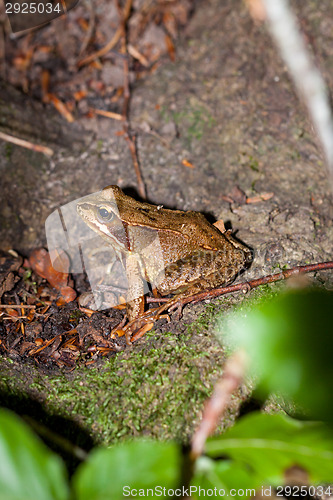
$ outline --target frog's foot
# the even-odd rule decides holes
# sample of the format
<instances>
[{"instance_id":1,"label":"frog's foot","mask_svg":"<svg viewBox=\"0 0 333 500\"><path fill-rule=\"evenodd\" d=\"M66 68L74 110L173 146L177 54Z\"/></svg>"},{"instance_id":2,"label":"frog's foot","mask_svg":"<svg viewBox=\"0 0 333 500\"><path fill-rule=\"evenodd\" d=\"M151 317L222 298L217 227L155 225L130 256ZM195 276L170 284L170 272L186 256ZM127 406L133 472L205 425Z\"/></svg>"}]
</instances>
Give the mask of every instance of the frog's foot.
<instances>
[{"instance_id":1,"label":"frog's foot","mask_svg":"<svg viewBox=\"0 0 333 500\"><path fill-rule=\"evenodd\" d=\"M135 331L130 340L131 344L137 340L142 337L142 336L153 328L155 322L159 319L167 319L168 322L170 322L170 316L167 314L160 314L156 317L153 317L149 319L147 319L148 322L144 325L140 327L137 331Z\"/></svg>"},{"instance_id":2,"label":"frog's foot","mask_svg":"<svg viewBox=\"0 0 333 500\"><path fill-rule=\"evenodd\" d=\"M189 295L187 294L181 294L171 298L166 302L156 309L156 313L160 318L164 311L168 311L168 313L173 312L175 311L177 315L177 319L180 320L182 316L182 312L184 307L186 304L183 299Z\"/></svg>"},{"instance_id":3,"label":"frog's foot","mask_svg":"<svg viewBox=\"0 0 333 500\"><path fill-rule=\"evenodd\" d=\"M147 323L136 331L134 335L131 337L130 342L131 343L135 342L137 340L142 337L142 336L153 328L154 324L154 322L151 322Z\"/></svg>"},{"instance_id":4,"label":"frog's foot","mask_svg":"<svg viewBox=\"0 0 333 500\"><path fill-rule=\"evenodd\" d=\"M147 332L151 330L155 322L156 321L161 318L166 318L170 321L169 315L164 313L167 311L171 311L176 310L177 312L178 319L180 319L184 305L182 299L189 294L185 293L171 298L166 302L155 308L149 310L129 322L122 331L122 335L125 335L127 345L131 345L135 341L142 337Z\"/></svg>"},{"instance_id":5,"label":"frog's foot","mask_svg":"<svg viewBox=\"0 0 333 500\"><path fill-rule=\"evenodd\" d=\"M132 320L127 324L123 330L126 340L127 345L131 345L133 341L137 340L137 339L142 337L146 332L150 331L154 324L155 320L152 314L153 310L149 310L138 318Z\"/></svg>"},{"instance_id":6,"label":"frog's foot","mask_svg":"<svg viewBox=\"0 0 333 500\"><path fill-rule=\"evenodd\" d=\"M173 298L169 301L156 308L149 310L140 316L140 317L133 320L128 323L123 330L123 334L125 334L127 344L130 345L135 341L142 337L145 333L151 330L154 324L158 319L165 318L170 321L170 318L168 314L164 314L167 309L172 305L177 302Z\"/></svg>"}]
</instances>

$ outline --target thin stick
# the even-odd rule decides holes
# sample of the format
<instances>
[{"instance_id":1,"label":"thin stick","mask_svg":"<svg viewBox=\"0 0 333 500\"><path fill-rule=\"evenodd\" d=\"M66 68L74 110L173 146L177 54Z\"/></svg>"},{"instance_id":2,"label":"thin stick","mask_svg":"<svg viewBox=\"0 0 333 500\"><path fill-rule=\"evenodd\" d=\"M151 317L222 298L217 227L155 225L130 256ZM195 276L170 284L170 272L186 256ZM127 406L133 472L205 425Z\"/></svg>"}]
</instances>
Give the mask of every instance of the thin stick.
<instances>
[{"instance_id":1,"label":"thin stick","mask_svg":"<svg viewBox=\"0 0 333 500\"><path fill-rule=\"evenodd\" d=\"M129 44L128 43L127 49L128 47L128 51L131 56L136 59L145 67L149 67L149 62L133 45Z\"/></svg>"},{"instance_id":2,"label":"thin stick","mask_svg":"<svg viewBox=\"0 0 333 500\"><path fill-rule=\"evenodd\" d=\"M239 291L246 292L253 288L269 283L271 283L286 279L292 276L304 273L333 269L333 261L329 261L327 262L319 263L302 266L297 266L293 268L282 271L278 273L264 276L263 277L240 283L224 287L217 288L199 293L182 299L181 304L184 305L190 302L196 303L204 300ZM147 297L147 303L167 303L170 299L162 297L157 298L153 297Z\"/></svg>"},{"instance_id":3,"label":"thin stick","mask_svg":"<svg viewBox=\"0 0 333 500\"><path fill-rule=\"evenodd\" d=\"M54 154L53 150L47 147L40 145L34 144L30 142L7 134L2 132L0 132L0 139L17 145L34 151L40 152L48 156L52 156Z\"/></svg>"},{"instance_id":4,"label":"thin stick","mask_svg":"<svg viewBox=\"0 0 333 500\"><path fill-rule=\"evenodd\" d=\"M118 120L120 121L124 119L123 115L114 112L96 109L97 108L90 108L91 111L98 115L113 119Z\"/></svg>"},{"instance_id":5,"label":"thin stick","mask_svg":"<svg viewBox=\"0 0 333 500\"><path fill-rule=\"evenodd\" d=\"M262 0L266 13L271 34L277 45L281 55L293 79L299 95L304 101L311 119L320 141L325 155L330 176L331 185L333 185L333 117L329 99L329 95L323 78L320 72L316 67L304 41L304 39L299 29L296 18L291 11L288 0Z\"/></svg>"},{"instance_id":6,"label":"thin stick","mask_svg":"<svg viewBox=\"0 0 333 500\"><path fill-rule=\"evenodd\" d=\"M9 305L4 304L0 304L0 308L4 308L4 309L8 308L15 309L25 308L26 309L33 309L37 307L36 305L15 305L7 304Z\"/></svg>"},{"instance_id":7,"label":"thin stick","mask_svg":"<svg viewBox=\"0 0 333 500\"><path fill-rule=\"evenodd\" d=\"M122 33L122 28L120 27L119 26L111 40L108 43L108 44L101 49L94 53L78 61L77 66L81 67L95 60L96 59L105 55L116 45L120 38Z\"/></svg>"},{"instance_id":8,"label":"thin stick","mask_svg":"<svg viewBox=\"0 0 333 500\"><path fill-rule=\"evenodd\" d=\"M140 195L144 200L146 197L146 192L145 187L141 173L137 152L135 137L131 134L129 122L129 109L131 94L130 95L129 74L128 56L123 61L124 75L124 96L123 111L122 113L124 122L123 125L124 136L128 143L136 176L137 177L138 189ZM126 23L131 7L132 0L127 0L123 13L122 14L118 2L116 2L121 16L122 38L122 53L127 55L129 53L127 44L126 33Z\"/></svg>"},{"instance_id":9,"label":"thin stick","mask_svg":"<svg viewBox=\"0 0 333 500\"><path fill-rule=\"evenodd\" d=\"M278 273L265 276L245 282L225 287L218 288L189 297L185 298L182 302L183 305L189 302L195 303L204 300L241 290L246 292L253 288L269 283L271 283L286 279L298 274L318 271L323 270L333 269L333 261L329 261L327 262L319 263L302 266L297 266L293 268L282 271Z\"/></svg>"},{"instance_id":10,"label":"thin stick","mask_svg":"<svg viewBox=\"0 0 333 500\"><path fill-rule=\"evenodd\" d=\"M165 310L171 311L175 309L181 311L184 306L189 303L194 303L242 290L245 293L258 286L286 279L292 276L309 272L315 272L321 270L333 269L333 260L327 262L319 263L302 266L297 266L293 268L281 271L281 272L237 284L205 291L194 295L177 299L177 297L167 299L163 298L155 299L150 299L150 302L163 302L162 306L149 310L138 318L129 322L124 329L127 341L130 345L130 339L131 333L137 330L152 319L157 320ZM140 337L134 336L135 340Z\"/></svg>"},{"instance_id":11,"label":"thin stick","mask_svg":"<svg viewBox=\"0 0 333 500\"><path fill-rule=\"evenodd\" d=\"M79 58L83 54L89 43L92 36L95 24L95 11L92 5L92 1L91 0L87 0L88 5L89 9L89 23L87 32L85 36L79 52Z\"/></svg>"},{"instance_id":12,"label":"thin stick","mask_svg":"<svg viewBox=\"0 0 333 500\"><path fill-rule=\"evenodd\" d=\"M200 423L193 436L191 450L191 457L193 461L203 453L205 443L207 439L215 430L221 417L227 409L233 393L239 388L243 380L247 361L247 355L245 351L239 350L234 353L226 362L224 366L224 371L220 380L215 384L213 394L206 402L202 418Z\"/></svg>"}]
</instances>

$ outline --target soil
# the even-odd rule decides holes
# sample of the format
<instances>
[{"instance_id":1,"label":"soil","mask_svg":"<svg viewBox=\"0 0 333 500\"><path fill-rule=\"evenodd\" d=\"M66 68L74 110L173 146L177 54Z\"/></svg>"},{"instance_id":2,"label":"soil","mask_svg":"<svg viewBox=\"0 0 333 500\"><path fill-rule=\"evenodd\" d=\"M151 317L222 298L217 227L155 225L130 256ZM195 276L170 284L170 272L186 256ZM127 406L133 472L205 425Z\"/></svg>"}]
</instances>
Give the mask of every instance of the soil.
<instances>
[{"instance_id":1,"label":"soil","mask_svg":"<svg viewBox=\"0 0 333 500\"><path fill-rule=\"evenodd\" d=\"M287 73L265 27L254 23L241 0L210 0L198 3L177 47L175 62L164 60L155 72L133 86L131 104L131 126L136 134L140 162L149 201L170 208L201 211L213 220L223 219L227 228L232 228L238 238L254 250L254 263L241 279L251 279L284 267L331 260L333 247L332 197L323 158L303 105L299 102ZM35 415L42 409L51 418L73 422L96 442L110 443L130 435L149 435L188 441L201 414L204 400L211 392L213 383L221 373L225 352L215 338L214 329L216 317L252 297L241 295L187 307L180 322L173 316L171 323L158 322L153 331L129 348L107 360L103 358L91 368L79 368L72 372L40 369L33 363L25 364L5 356L1 362L2 379L1 388L4 404L19 410L22 400L31 402L21 411ZM115 183L129 194L136 194L136 179L127 143L117 134L121 129L119 123L106 118L83 118L73 128L82 127L82 141L77 148L55 147L55 155L50 159L36 152L23 153L20 148L0 143L0 161L2 190L1 225L0 235L3 249L13 248L25 255L32 249L46 244L44 222L47 216L59 206ZM333 6L330 0L293 1L294 6L307 40L329 88L333 90ZM229 425L249 390L243 387L230 407L230 414L221 425ZM315 281L331 288L333 281L332 272L321 272L316 274ZM266 199L252 204L245 201L268 193ZM55 430L63 430L63 421Z\"/></svg>"}]
</instances>

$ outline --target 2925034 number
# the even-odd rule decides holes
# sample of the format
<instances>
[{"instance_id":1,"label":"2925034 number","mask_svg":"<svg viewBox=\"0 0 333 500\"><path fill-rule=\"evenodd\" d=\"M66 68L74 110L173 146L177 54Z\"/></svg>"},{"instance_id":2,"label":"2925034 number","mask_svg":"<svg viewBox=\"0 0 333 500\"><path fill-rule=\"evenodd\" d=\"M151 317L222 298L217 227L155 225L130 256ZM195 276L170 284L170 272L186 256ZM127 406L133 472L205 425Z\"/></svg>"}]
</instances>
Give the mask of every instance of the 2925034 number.
<instances>
[{"instance_id":1,"label":"2925034 number","mask_svg":"<svg viewBox=\"0 0 333 500\"><path fill-rule=\"evenodd\" d=\"M33 14L37 13L41 14L46 13L46 14L59 13L61 12L61 8L60 3L53 4L49 2L48 3L26 2L22 3L16 2L14 3L6 3L6 14Z\"/></svg>"},{"instance_id":2,"label":"2925034 number","mask_svg":"<svg viewBox=\"0 0 333 500\"><path fill-rule=\"evenodd\" d=\"M291 486L278 486L276 489L276 496L287 497L304 497L308 496L313 497L326 495L331 496L333 492L333 488L330 486L302 486L295 485Z\"/></svg>"}]
</instances>

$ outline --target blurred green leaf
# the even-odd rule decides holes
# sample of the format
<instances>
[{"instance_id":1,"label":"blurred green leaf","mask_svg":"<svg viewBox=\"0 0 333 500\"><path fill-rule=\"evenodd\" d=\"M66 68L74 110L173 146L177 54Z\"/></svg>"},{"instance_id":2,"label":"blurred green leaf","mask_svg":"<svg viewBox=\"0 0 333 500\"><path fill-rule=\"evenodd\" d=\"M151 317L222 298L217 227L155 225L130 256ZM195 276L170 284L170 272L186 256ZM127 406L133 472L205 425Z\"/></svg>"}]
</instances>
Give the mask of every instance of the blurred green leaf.
<instances>
[{"instance_id":1,"label":"blurred green leaf","mask_svg":"<svg viewBox=\"0 0 333 500\"><path fill-rule=\"evenodd\" d=\"M0 500L65 500L69 498L69 489L67 483L65 467L60 457L50 451L30 430L26 424L14 414L1 408L0 413Z\"/></svg>"},{"instance_id":2,"label":"blurred green leaf","mask_svg":"<svg viewBox=\"0 0 333 500\"><path fill-rule=\"evenodd\" d=\"M272 392L278 392L292 399L306 410L312 418L324 420L333 418L333 365L332 361L333 349L333 293L317 289L304 289L287 292L270 301L266 301L246 314L237 314L227 322L227 335L233 344L244 348L249 355L254 374L258 376L259 384L258 388L265 395Z\"/></svg>"},{"instance_id":3,"label":"blurred green leaf","mask_svg":"<svg viewBox=\"0 0 333 500\"><path fill-rule=\"evenodd\" d=\"M251 495L249 489L254 496L254 491L260 484L260 476L256 475L255 471L251 470L245 465L236 462L231 460L213 460L207 457L200 457L197 462L194 476L191 485L191 498L195 499L203 496L199 494L201 488L206 491L213 490L215 497L222 497L231 496L238 499L241 496L248 499ZM243 490L244 494L238 496L234 493ZM216 487L216 493L214 490Z\"/></svg>"},{"instance_id":4,"label":"blurred green leaf","mask_svg":"<svg viewBox=\"0 0 333 500\"><path fill-rule=\"evenodd\" d=\"M137 490L137 497L140 489L154 488L158 486L163 487L167 490L178 486L180 463L180 455L179 448L176 444L147 441L138 441L121 444L108 449L97 449L90 454L88 461L80 466L73 479L74 488L77 500L115 500L127 498L132 498L130 490Z\"/></svg>"},{"instance_id":5,"label":"blurred green leaf","mask_svg":"<svg viewBox=\"0 0 333 500\"><path fill-rule=\"evenodd\" d=\"M269 415L256 412L242 418L230 429L221 436L210 439L206 444L206 451L209 456L214 457L224 456L228 457L228 470L214 470L222 484L232 487L237 483L231 482L230 478L237 478L237 471L243 470L243 484L236 487L258 487L264 484L279 485L284 484L284 473L286 469L296 465L306 470L310 478L310 483L329 482L333 481L333 431L324 424L316 422L301 422L283 415Z\"/></svg>"}]
</instances>

